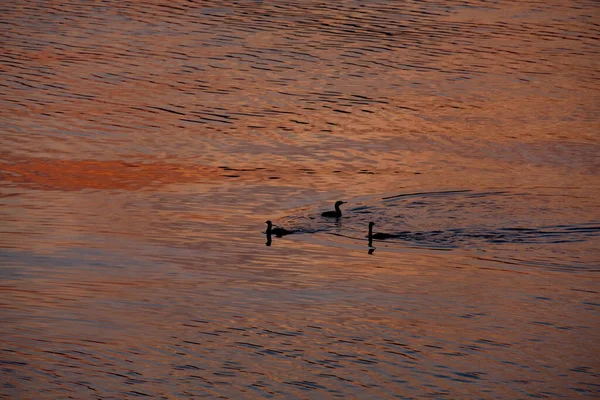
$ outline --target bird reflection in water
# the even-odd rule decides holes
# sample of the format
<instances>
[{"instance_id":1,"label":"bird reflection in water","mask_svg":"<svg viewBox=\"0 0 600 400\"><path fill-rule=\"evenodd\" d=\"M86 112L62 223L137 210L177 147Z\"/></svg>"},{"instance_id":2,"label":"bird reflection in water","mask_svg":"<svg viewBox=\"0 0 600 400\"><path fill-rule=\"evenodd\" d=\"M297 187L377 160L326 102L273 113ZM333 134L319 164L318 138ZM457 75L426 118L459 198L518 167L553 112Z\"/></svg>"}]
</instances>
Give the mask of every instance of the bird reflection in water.
<instances>
[{"instance_id":1,"label":"bird reflection in water","mask_svg":"<svg viewBox=\"0 0 600 400\"><path fill-rule=\"evenodd\" d=\"M371 255L373 254L376 248L373 246L372 239L372 225L370 225L375 223L371 222L369 225L368 244L369 249L368 250L368 254Z\"/></svg>"}]
</instances>

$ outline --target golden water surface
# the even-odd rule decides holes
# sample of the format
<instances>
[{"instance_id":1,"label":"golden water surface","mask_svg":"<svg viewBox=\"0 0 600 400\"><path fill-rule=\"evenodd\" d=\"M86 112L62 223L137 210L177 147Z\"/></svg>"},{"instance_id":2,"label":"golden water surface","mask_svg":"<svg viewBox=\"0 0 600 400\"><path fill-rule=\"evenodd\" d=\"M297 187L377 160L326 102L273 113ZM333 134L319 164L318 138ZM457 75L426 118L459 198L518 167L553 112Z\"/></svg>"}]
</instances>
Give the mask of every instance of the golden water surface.
<instances>
[{"instance_id":1,"label":"golden water surface","mask_svg":"<svg viewBox=\"0 0 600 400\"><path fill-rule=\"evenodd\" d=\"M401 1L397 0L85 1L15 1L1 4L0 88L0 397L10 399L234 398L347 399L468 399L597 398L600 394L600 316L599 113L600 7L596 1ZM295 232L267 243L265 220ZM340 220L320 217L336 200L345 200ZM368 223L395 237L367 242Z\"/></svg>"}]
</instances>

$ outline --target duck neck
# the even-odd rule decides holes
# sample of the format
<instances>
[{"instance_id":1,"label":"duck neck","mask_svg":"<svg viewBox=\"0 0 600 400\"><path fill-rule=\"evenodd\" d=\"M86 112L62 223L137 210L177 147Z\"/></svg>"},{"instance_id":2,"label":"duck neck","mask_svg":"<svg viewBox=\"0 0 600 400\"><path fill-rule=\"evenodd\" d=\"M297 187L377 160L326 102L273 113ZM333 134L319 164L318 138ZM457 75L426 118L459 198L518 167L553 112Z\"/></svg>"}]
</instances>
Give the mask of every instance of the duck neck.
<instances>
[{"instance_id":1,"label":"duck neck","mask_svg":"<svg viewBox=\"0 0 600 400\"><path fill-rule=\"evenodd\" d=\"M336 216L339 217L341 217L342 214L338 204L336 204L335 207Z\"/></svg>"},{"instance_id":2,"label":"duck neck","mask_svg":"<svg viewBox=\"0 0 600 400\"><path fill-rule=\"evenodd\" d=\"M272 229L272 225L271 224L267 224L267 228L266 233L269 237L270 236L272 232L271 233Z\"/></svg>"}]
</instances>

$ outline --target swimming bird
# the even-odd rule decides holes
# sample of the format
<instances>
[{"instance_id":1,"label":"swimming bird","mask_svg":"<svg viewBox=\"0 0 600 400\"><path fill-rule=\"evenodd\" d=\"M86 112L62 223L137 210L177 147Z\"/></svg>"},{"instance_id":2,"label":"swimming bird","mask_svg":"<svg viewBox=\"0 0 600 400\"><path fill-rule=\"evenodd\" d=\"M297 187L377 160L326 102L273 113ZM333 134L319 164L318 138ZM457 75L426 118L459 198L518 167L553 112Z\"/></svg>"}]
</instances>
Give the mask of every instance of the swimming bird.
<instances>
[{"instance_id":1,"label":"swimming bird","mask_svg":"<svg viewBox=\"0 0 600 400\"><path fill-rule=\"evenodd\" d=\"M327 211L320 214L324 217L331 218L340 218L342 215L340 208L339 208L341 204L345 204L347 202L341 201L337 201L334 206L335 206L335 211Z\"/></svg>"},{"instance_id":2,"label":"swimming bird","mask_svg":"<svg viewBox=\"0 0 600 400\"><path fill-rule=\"evenodd\" d=\"M369 224L369 228L368 237L369 241L372 241L372 239L377 239L381 240L393 238L397 238L399 236L398 234L394 234L384 233L380 232L373 234L372 229L375 224L374 222L370 222Z\"/></svg>"},{"instance_id":3,"label":"swimming bird","mask_svg":"<svg viewBox=\"0 0 600 400\"><path fill-rule=\"evenodd\" d=\"M266 221L267 227L266 235L269 237L274 234L276 237L280 237L294 233L294 231L287 230L283 228L277 227L272 228L272 222L269 220Z\"/></svg>"}]
</instances>

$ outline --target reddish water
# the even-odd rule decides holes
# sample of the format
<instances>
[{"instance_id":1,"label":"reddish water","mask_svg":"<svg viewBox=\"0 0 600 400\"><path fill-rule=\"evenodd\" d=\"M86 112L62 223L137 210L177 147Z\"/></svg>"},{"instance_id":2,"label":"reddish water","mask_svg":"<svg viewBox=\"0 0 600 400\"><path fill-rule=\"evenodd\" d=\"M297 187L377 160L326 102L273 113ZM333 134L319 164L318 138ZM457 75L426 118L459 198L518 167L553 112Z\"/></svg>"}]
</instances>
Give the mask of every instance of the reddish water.
<instances>
[{"instance_id":1,"label":"reddish water","mask_svg":"<svg viewBox=\"0 0 600 400\"><path fill-rule=\"evenodd\" d=\"M489 399L528 398L592 398L600 396L598 271L600 267L598 68L599 8L595 1L501 2L292 1L174 2L11 2L3 5L0 160L0 353L2 398L315 398ZM265 244L265 220L298 232ZM340 199L345 201L341 220L324 220L319 215ZM368 222L376 222L374 231L400 235L393 239L366 241Z\"/></svg>"}]
</instances>

